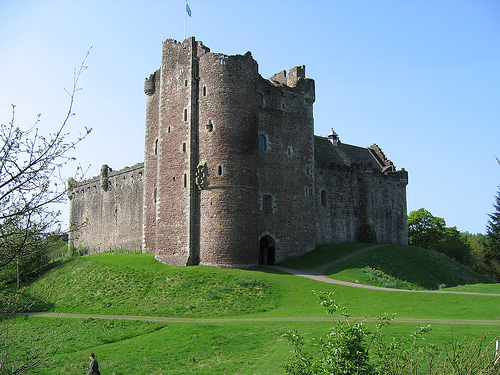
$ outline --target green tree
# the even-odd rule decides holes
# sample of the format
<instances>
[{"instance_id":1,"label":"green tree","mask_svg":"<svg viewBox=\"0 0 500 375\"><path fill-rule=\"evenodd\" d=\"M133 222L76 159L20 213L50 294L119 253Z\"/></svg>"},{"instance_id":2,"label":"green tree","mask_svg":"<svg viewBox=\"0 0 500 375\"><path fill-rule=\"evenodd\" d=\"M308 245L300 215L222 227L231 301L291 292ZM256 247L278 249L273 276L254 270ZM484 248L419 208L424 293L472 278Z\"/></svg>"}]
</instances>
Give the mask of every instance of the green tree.
<instances>
[{"instance_id":1,"label":"green tree","mask_svg":"<svg viewBox=\"0 0 500 375\"><path fill-rule=\"evenodd\" d=\"M485 261L489 267L494 276L498 279L500 278L500 189L496 196L494 205L495 211L489 215L489 220L487 226L487 231L488 243L486 247L485 257Z\"/></svg>"},{"instance_id":2,"label":"green tree","mask_svg":"<svg viewBox=\"0 0 500 375\"><path fill-rule=\"evenodd\" d=\"M423 208L409 213L408 220L408 224L409 244L421 247L426 249L438 251L466 265L470 265L472 261L471 252L472 250L469 244L463 237L456 227L446 227L446 221L442 218L433 216L431 213Z\"/></svg>"},{"instance_id":3,"label":"green tree","mask_svg":"<svg viewBox=\"0 0 500 375\"><path fill-rule=\"evenodd\" d=\"M433 216L430 212L423 208L418 209L420 210L412 211L408 216L408 226L409 244L422 247L428 249L436 250L437 245L446 237L446 224L443 218Z\"/></svg>"}]
</instances>

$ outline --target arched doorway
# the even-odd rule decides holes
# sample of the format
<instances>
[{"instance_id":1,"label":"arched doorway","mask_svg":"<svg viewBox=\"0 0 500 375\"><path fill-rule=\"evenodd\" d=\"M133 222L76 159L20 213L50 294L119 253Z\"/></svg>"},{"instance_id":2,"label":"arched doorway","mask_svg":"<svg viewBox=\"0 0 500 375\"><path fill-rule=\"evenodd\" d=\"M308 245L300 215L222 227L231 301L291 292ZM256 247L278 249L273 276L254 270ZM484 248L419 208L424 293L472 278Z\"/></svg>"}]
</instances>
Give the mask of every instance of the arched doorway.
<instances>
[{"instance_id":1,"label":"arched doorway","mask_svg":"<svg viewBox=\"0 0 500 375\"><path fill-rule=\"evenodd\" d=\"M259 242L259 246L260 250L259 255L259 264L264 265L274 265L275 259L275 243L272 237L268 236L263 236Z\"/></svg>"}]
</instances>

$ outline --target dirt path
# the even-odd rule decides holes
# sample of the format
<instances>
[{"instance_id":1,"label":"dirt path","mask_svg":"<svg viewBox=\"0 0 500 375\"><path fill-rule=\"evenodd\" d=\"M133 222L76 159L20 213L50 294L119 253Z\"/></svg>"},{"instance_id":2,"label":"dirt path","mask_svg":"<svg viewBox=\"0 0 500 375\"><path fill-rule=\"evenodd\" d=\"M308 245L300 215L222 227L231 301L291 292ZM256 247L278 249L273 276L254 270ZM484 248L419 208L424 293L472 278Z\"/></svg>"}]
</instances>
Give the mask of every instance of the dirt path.
<instances>
[{"instance_id":1,"label":"dirt path","mask_svg":"<svg viewBox=\"0 0 500 375\"><path fill-rule=\"evenodd\" d=\"M464 292L452 291L446 291L438 290L434 291L424 290L411 290L388 288L366 285L332 279L322 274L330 267L346 260L386 245L374 245L357 250L343 257L331 262L311 269L303 270L297 270L279 266L266 266L286 273L288 273L322 282L347 286L374 290L391 291L414 293L428 293L451 294L473 295L492 296L500 296L500 294Z\"/></svg>"},{"instance_id":2,"label":"dirt path","mask_svg":"<svg viewBox=\"0 0 500 375\"><path fill-rule=\"evenodd\" d=\"M313 322L332 321L332 318L327 316L323 317L288 317L266 318L211 318L207 319L197 318L180 318L162 317L140 316L112 315L90 314L49 313L45 312L34 312L21 315L37 317L54 318L89 319L107 319L130 320L159 322L174 323L214 323L237 322L243 322L247 321L256 322L289 322L308 321ZM500 325L500 320L483 320L437 319L399 318L395 317L394 322L407 323L434 324L462 324L485 325ZM375 322L380 320L374 317L349 317L349 320L365 320L368 322Z\"/></svg>"}]
</instances>

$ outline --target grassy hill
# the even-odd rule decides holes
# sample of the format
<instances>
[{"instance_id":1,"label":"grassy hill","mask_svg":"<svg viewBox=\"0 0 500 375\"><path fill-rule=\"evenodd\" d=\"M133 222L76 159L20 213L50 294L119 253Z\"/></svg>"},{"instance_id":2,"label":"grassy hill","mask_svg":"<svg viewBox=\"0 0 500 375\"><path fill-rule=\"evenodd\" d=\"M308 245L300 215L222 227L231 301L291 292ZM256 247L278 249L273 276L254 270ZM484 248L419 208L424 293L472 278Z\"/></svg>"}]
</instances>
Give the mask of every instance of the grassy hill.
<instances>
[{"instance_id":1,"label":"grassy hill","mask_svg":"<svg viewBox=\"0 0 500 375\"><path fill-rule=\"evenodd\" d=\"M35 346L50 347L51 343L65 342L50 364L41 369L40 374L82 373L90 351L96 353L105 374L183 374L187 373L210 374L283 374L282 364L290 349L282 336L288 329L298 329L309 337L327 332L331 324L323 308L317 302L312 290L334 291L339 301L346 306L351 315L376 317L384 313L397 313L398 320L387 329L389 335L406 336L413 332L416 323L439 318L443 323L433 325L432 342L441 345L450 340L450 333L478 337L489 330L498 333L500 296L397 292L378 290L370 290L323 283L283 273L264 267L253 270L216 269L209 267L171 267L156 262L151 254L100 254L82 257L56 260L46 273L28 288L28 292L44 291L43 299L38 305L39 310L84 314L127 315L191 318L196 321L160 322L129 321L89 318L81 319L18 318L1 321L0 329L8 325L11 337L21 349L24 344L34 346L28 337L36 337ZM361 270L369 264L380 269L384 259L396 250L404 253L399 264L396 257L393 266L398 274L385 267L384 272L422 287L412 273L423 274L420 279L434 278L433 283L452 285L442 268L456 266L455 262L445 259L435 268L428 264L438 262L412 248L387 246L358 257L357 264L327 272L334 278L349 270ZM307 268L336 259L367 244L343 244L323 247L294 263L307 262ZM499 284L488 284L481 277L468 281L483 283L468 285L469 292L479 290L500 294ZM478 320L488 321L481 325L475 324Z\"/></svg>"},{"instance_id":2,"label":"grassy hill","mask_svg":"<svg viewBox=\"0 0 500 375\"><path fill-rule=\"evenodd\" d=\"M339 280L390 288L421 290L433 290L466 285L484 283L488 285L495 282L450 259L443 254L435 251L423 249L419 247L400 245L387 245L369 252L344 261L327 269L324 274L334 279ZM301 259L283 265L298 269L306 269L316 267L344 256L349 250L353 251L369 244L336 244L334 245L322 245Z\"/></svg>"}]
</instances>

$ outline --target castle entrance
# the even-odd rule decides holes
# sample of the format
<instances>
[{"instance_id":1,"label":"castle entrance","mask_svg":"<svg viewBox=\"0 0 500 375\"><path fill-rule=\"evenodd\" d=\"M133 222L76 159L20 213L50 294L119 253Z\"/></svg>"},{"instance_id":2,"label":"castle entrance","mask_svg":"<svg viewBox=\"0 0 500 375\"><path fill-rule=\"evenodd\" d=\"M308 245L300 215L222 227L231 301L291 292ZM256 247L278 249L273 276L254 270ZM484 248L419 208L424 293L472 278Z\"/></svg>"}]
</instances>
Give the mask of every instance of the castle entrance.
<instances>
[{"instance_id":1,"label":"castle entrance","mask_svg":"<svg viewBox=\"0 0 500 375\"><path fill-rule=\"evenodd\" d=\"M271 236L265 236L261 238L259 244L260 248L259 259L259 264L264 265L274 265L275 261L275 243Z\"/></svg>"}]
</instances>

